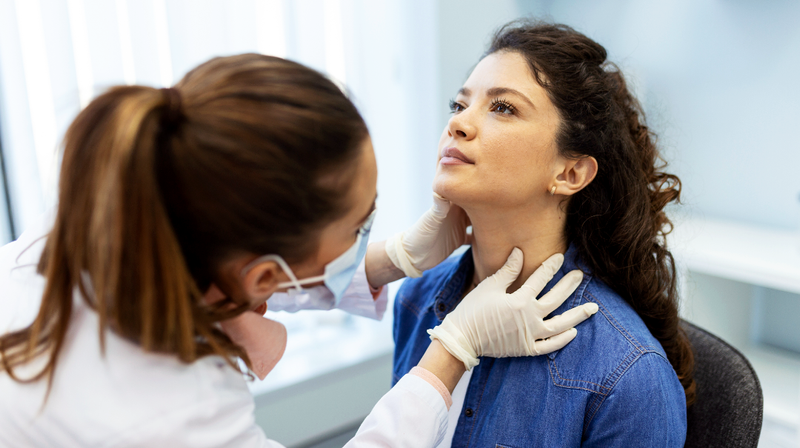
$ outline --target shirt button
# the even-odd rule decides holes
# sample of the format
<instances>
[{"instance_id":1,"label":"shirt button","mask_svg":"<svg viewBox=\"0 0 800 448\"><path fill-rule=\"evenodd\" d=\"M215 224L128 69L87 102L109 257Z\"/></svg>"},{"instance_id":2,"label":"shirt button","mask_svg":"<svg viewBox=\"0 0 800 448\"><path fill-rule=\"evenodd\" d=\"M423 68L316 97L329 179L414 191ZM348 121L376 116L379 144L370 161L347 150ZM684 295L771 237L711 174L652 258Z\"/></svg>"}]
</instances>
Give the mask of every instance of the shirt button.
<instances>
[{"instance_id":1,"label":"shirt button","mask_svg":"<svg viewBox=\"0 0 800 448\"><path fill-rule=\"evenodd\" d=\"M446 307L444 303L440 302L437 306L438 311L443 313L444 312L446 311Z\"/></svg>"},{"instance_id":2,"label":"shirt button","mask_svg":"<svg viewBox=\"0 0 800 448\"><path fill-rule=\"evenodd\" d=\"M470 417L472 417L474 412L473 411L471 408L467 408L465 411L465 416L469 418Z\"/></svg>"}]
</instances>

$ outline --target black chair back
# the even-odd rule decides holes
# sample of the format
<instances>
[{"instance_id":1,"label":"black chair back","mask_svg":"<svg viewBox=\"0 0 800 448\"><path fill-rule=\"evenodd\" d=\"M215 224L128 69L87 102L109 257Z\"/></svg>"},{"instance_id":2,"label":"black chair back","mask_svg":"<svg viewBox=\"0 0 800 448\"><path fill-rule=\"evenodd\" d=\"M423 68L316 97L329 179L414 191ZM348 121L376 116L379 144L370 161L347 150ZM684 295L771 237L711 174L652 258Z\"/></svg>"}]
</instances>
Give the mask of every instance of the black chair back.
<instances>
[{"instance_id":1,"label":"black chair back","mask_svg":"<svg viewBox=\"0 0 800 448\"><path fill-rule=\"evenodd\" d=\"M726 342L710 333L686 321L682 321L682 326L692 343L695 357L695 371L694 376L697 383L697 400L687 411L688 428L685 447L722 448L757 447L762 425L763 413L763 397L759 379L746 357Z\"/></svg>"}]
</instances>

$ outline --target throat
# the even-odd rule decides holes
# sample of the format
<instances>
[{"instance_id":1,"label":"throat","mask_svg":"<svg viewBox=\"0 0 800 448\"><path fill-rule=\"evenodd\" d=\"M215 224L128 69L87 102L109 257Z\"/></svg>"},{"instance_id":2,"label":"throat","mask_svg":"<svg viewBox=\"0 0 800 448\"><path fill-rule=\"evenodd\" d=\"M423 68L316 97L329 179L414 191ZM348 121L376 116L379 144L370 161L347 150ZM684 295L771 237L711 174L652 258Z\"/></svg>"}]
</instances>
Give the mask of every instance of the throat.
<instances>
[{"instance_id":1,"label":"throat","mask_svg":"<svg viewBox=\"0 0 800 448\"><path fill-rule=\"evenodd\" d=\"M470 289L488 277L492 275L504 266L512 250L516 247L523 251L523 267L517 279L508 289L509 293L516 291L541 264L551 256L557 253L565 253L568 246L563 226L558 222L552 222L547 225L523 225L507 227L503 230L496 228L483 228L480 221L472 220L473 226L473 237L472 254L474 265L473 277L469 285Z\"/></svg>"}]
</instances>

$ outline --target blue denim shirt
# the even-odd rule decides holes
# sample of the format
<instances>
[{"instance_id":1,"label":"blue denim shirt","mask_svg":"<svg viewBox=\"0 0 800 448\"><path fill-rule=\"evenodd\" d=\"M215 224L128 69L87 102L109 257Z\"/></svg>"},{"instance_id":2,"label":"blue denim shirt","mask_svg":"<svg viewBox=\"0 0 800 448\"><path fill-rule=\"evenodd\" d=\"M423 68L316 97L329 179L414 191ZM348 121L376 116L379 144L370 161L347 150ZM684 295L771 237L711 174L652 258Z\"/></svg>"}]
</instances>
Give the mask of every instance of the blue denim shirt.
<instances>
[{"instance_id":1,"label":"blue denim shirt","mask_svg":"<svg viewBox=\"0 0 800 448\"><path fill-rule=\"evenodd\" d=\"M686 433L686 408L684 391L660 344L633 309L621 297L579 265L577 252L572 245L565 254L564 264L542 293L547 291L569 271L580 268L586 275L576 291L553 315L560 314L572 307L591 301L599 305L599 313L577 326L578 333L575 339L561 350L543 356L520 358L481 358L472 375L452 443L453 447L507 447L516 448L539 447L683 447ZM394 337L396 345L394 357L393 382L397 381L419 361L430 342L426 330L436 326L459 303L466 282L472 279L473 267L471 249L460 257L454 256L417 279L407 279L397 294L394 307Z\"/></svg>"}]
</instances>

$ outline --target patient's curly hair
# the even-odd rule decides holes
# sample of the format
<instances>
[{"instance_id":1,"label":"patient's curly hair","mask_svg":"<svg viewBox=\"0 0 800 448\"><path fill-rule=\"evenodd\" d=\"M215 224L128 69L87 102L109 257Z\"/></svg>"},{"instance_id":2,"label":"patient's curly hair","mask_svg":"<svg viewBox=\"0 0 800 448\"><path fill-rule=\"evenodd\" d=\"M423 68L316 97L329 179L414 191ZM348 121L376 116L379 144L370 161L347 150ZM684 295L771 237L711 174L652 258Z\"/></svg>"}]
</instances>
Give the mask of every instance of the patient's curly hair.
<instances>
[{"instance_id":1,"label":"patient's curly hair","mask_svg":"<svg viewBox=\"0 0 800 448\"><path fill-rule=\"evenodd\" d=\"M679 200L681 183L678 177L665 171L666 164L660 155L654 135L646 125L642 107L629 90L619 68L608 61L605 48L584 35L565 25L522 20L509 23L496 33L486 55L498 52L517 52L526 58L535 79L547 92L560 113L561 123L555 139L560 153L567 157L593 156L600 165L596 178L584 189L571 197L566 207L567 216L566 231L568 240L575 245L583 259L594 275L605 282L631 304L663 347L685 390L687 406L694 401L696 384L693 378L694 358L689 340L679 325L678 302L674 259L666 245L666 236L673 227L663 208L669 203Z\"/></svg>"}]
</instances>

